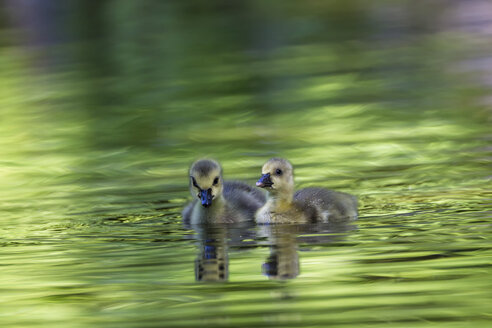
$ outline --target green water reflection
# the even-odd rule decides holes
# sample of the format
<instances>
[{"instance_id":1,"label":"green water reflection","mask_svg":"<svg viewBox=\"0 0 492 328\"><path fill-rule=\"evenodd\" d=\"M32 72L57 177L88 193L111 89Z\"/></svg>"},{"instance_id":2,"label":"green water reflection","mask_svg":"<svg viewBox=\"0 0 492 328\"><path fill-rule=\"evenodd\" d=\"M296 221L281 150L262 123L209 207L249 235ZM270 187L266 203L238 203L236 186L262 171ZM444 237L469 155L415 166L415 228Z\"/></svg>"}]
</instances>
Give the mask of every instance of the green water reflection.
<instances>
[{"instance_id":1,"label":"green water reflection","mask_svg":"<svg viewBox=\"0 0 492 328\"><path fill-rule=\"evenodd\" d=\"M488 327L491 320L490 129L490 66L480 64L490 58L491 48L481 35L471 33L456 16L459 8L442 4L414 5L366 4L359 1L307 2L176 2L146 1L52 2L49 8L37 3L31 11L20 2L6 1L1 8L0 43L0 246L0 326L5 327L176 327L212 326L229 327L325 327L329 326L404 327ZM204 155L221 161L225 176L254 183L265 160L273 156L288 157L296 167L296 187L321 186L355 194L360 200L360 220L348 227L186 227L181 224L181 210L189 198L186 175L190 162ZM214 271L199 277L200 265ZM51 20L54 9L60 19ZM43 33L34 33L41 25Z\"/></svg>"}]
</instances>

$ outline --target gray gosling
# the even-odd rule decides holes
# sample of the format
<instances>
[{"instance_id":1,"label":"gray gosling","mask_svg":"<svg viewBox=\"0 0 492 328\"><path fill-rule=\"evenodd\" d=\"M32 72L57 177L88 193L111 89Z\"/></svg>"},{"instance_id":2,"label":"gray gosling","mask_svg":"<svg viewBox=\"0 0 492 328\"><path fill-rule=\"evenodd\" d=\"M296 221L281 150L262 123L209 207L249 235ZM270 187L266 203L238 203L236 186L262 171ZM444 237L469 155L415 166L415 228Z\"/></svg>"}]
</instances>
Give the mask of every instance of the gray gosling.
<instances>
[{"instance_id":1,"label":"gray gosling","mask_svg":"<svg viewBox=\"0 0 492 328\"><path fill-rule=\"evenodd\" d=\"M257 223L299 223L322 222L343 222L357 220L357 199L351 195L322 188L305 188L294 193L294 185L293 168L290 162L285 159L279 158L272 158L263 165L261 178L256 182L256 186L267 189L269 193L267 203L256 212L255 216Z\"/></svg>"},{"instance_id":2,"label":"gray gosling","mask_svg":"<svg viewBox=\"0 0 492 328\"><path fill-rule=\"evenodd\" d=\"M220 223L231 223L247 221L253 221L255 212L266 202L266 197L262 192L244 183L236 181L223 181L222 169L218 162L210 159L202 159L193 163L189 171L189 178L190 182L189 187L191 194L195 199L182 211L183 219L185 224Z\"/></svg>"}]
</instances>

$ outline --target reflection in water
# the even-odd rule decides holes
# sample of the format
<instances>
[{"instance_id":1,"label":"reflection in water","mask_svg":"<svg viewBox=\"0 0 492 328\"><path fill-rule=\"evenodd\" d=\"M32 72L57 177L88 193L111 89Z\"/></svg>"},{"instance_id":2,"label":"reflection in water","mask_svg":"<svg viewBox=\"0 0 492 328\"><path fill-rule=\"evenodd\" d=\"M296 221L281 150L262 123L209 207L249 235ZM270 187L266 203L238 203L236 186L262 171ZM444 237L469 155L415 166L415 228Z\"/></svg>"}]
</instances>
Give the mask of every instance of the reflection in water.
<instances>
[{"instance_id":1,"label":"reflection in water","mask_svg":"<svg viewBox=\"0 0 492 328\"><path fill-rule=\"evenodd\" d=\"M229 277L229 261L228 252L230 247L239 247L249 244L245 240L251 240L255 238L254 233L251 229L255 225L251 222L245 222L234 224L212 224L188 225L184 226L195 231L195 237L197 241L197 255L195 259L195 277L196 281L227 281Z\"/></svg>"},{"instance_id":2,"label":"reflection in water","mask_svg":"<svg viewBox=\"0 0 492 328\"><path fill-rule=\"evenodd\" d=\"M299 249L299 240L312 245L319 244L326 244L340 241L344 237L343 233L354 229L358 226L351 224L342 224L321 224L287 225L282 224L272 225L264 225L259 227L260 231L259 234L267 236L270 243L270 254L267 258L262 266L262 273L272 279L283 280L296 278L300 273L300 264L298 251Z\"/></svg>"},{"instance_id":3,"label":"reflection in water","mask_svg":"<svg viewBox=\"0 0 492 328\"><path fill-rule=\"evenodd\" d=\"M195 263L195 277L196 281L227 281L229 272L229 261L227 251L227 232L225 226L205 226L201 227L195 227L198 234L198 254Z\"/></svg>"},{"instance_id":4,"label":"reflection in water","mask_svg":"<svg viewBox=\"0 0 492 328\"><path fill-rule=\"evenodd\" d=\"M296 226L286 225L273 225L271 226L265 226L271 243L270 254L262 266L263 274L267 276L271 279L277 279L281 280L288 279L293 279L299 275L300 269L298 251L297 235L294 230Z\"/></svg>"},{"instance_id":5,"label":"reflection in water","mask_svg":"<svg viewBox=\"0 0 492 328\"><path fill-rule=\"evenodd\" d=\"M195 231L197 232L198 246L198 254L195 260L195 277L196 281L226 281L229 277L229 258L227 254L227 227L225 226L213 225L215 226L196 226Z\"/></svg>"},{"instance_id":6,"label":"reflection in water","mask_svg":"<svg viewBox=\"0 0 492 328\"><path fill-rule=\"evenodd\" d=\"M2 252L0 327L150 327L166 321L166 327L369 326L373 327L490 326L490 256L490 139L492 71L492 1L482 0L431 1L87 1L0 0L0 229ZM341 235L326 227L295 233L300 267L296 280L278 282L261 276L261 266L270 252L278 274L284 262L293 265L291 244L276 246L275 233L234 240L230 226L224 236L198 232L198 251L188 239L192 231L182 228L180 210L189 195L182 181L191 160L204 156L218 158L229 176L253 183L264 160L278 155L295 162L298 188L317 186L353 193L360 199L360 229ZM197 253L204 271L211 265L220 274L211 257L224 258L225 280L228 250L233 283L189 285ZM294 301L275 297L279 292L299 297Z\"/></svg>"},{"instance_id":7,"label":"reflection in water","mask_svg":"<svg viewBox=\"0 0 492 328\"><path fill-rule=\"evenodd\" d=\"M285 224L255 226L252 222L232 225L222 224L192 225L186 227L193 229L196 233L195 237L197 241L197 255L195 259L195 280L209 282L228 281L229 275L229 258L228 253L231 248L240 248L250 245L252 240L267 239L270 253L262 265L262 273L270 279L275 280L284 280L296 278L300 273L299 242L311 245L339 242L345 237L345 232L356 229L357 225L347 224L305 224L301 225ZM253 243L259 245L258 241Z\"/></svg>"}]
</instances>

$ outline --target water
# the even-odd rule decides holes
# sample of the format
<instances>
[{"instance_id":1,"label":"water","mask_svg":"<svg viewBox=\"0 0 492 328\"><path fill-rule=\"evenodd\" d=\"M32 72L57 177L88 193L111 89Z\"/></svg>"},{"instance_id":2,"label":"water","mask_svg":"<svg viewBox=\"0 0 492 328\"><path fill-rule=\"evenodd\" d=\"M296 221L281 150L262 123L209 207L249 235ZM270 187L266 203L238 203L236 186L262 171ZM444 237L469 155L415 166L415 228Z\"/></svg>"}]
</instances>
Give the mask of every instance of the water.
<instances>
[{"instance_id":1,"label":"water","mask_svg":"<svg viewBox=\"0 0 492 328\"><path fill-rule=\"evenodd\" d=\"M355 1L341 3L253 2L232 5L223 3L105 2L35 2L26 7L21 1L6 1L1 8L0 49L0 246L0 326L5 327L253 327L325 327L329 326L382 327L490 327L492 292L490 201L491 156L490 45L491 18L483 1L415 4L367 4ZM208 155L222 162L226 178L237 178L254 184L264 161L273 156L287 157L296 166L296 187L321 186L351 193L360 199L360 220L348 225L258 227L254 225L221 227L186 227L181 224L181 210L189 199L186 172L192 160Z\"/></svg>"}]
</instances>

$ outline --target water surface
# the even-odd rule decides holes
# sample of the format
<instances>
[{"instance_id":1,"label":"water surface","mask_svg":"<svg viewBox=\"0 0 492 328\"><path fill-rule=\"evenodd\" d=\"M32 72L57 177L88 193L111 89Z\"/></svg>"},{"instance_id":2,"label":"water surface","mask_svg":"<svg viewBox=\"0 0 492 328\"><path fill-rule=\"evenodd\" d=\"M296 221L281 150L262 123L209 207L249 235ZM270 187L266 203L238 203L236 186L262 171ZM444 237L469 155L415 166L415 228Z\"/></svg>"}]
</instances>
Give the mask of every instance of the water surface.
<instances>
[{"instance_id":1,"label":"water surface","mask_svg":"<svg viewBox=\"0 0 492 328\"><path fill-rule=\"evenodd\" d=\"M0 13L6 19L0 30L0 238L0 326L5 327L325 327L329 326L380 327L490 327L492 292L490 201L491 155L490 50L490 20L480 1L468 1L468 12L481 17L462 15L460 0L449 6L377 5L351 1L337 4L256 1L235 5L120 1L91 5L78 1L23 7L22 2L8 1ZM239 226L191 227L181 225L181 210L191 197L187 189L187 169L192 161L206 155L221 161L226 177L253 183L259 177L262 163L272 156L287 157L296 167L296 187L321 186L355 194L360 201L359 220L350 224L276 227Z\"/></svg>"}]
</instances>

